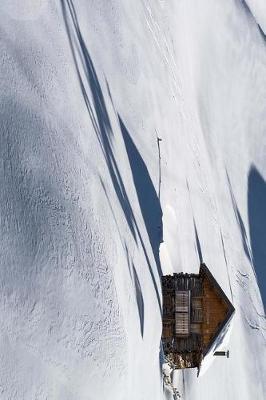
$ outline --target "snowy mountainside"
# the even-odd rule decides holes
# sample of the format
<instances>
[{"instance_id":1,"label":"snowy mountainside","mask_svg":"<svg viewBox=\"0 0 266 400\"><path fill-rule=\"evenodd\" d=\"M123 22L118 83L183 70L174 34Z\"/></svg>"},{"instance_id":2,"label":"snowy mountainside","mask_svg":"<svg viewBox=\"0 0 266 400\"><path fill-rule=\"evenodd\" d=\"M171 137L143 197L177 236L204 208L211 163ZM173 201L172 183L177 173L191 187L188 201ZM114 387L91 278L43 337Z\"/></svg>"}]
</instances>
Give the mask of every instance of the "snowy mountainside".
<instances>
[{"instance_id":1,"label":"snowy mountainside","mask_svg":"<svg viewBox=\"0 0 266 400\"><path fill-rule=\"evenodd\" d=\"M265 313L262 300L265 296L265 189L266 167L265 126L266 56L261 3L226 0L222 3L207 0L182 2L159 0L126 1L44 0L3 0L0 5L1 59L1 144L0 194L1 268L0 393L3 400L162 399L172 394L163 391L160 347L162 302L159 275L178 271L195 272L203 259L236 308L227 347L231 350L229 360L214 359L208 369L207 359L199 379L194 370L177 373L176 382L183 399L263 399L266 392L265 346L266 340Z\"/></svg>"}]
</instances>

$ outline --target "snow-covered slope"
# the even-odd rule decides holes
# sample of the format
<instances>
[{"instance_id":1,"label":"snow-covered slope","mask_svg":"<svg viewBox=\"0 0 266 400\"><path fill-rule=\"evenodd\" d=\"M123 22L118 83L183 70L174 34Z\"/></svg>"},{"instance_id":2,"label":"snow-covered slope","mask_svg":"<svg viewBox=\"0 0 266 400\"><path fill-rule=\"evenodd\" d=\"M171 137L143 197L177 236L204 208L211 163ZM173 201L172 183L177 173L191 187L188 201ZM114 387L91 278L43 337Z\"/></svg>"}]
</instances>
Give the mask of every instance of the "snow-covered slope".
<instances>
[{"instance_id":1,"label":"snow-covered slope","mask_svg":"<svg viewBox=\"0 0 266 400\"><path fill-rule=\"evenodd\" d=\"M0 227L1 236L0 303L0 393L3 400L163 399L160 350L161 320L160 274L176 271L198 271L199 260L204 260L236 308L236 312L227 345L231 352L228 360L214 359L212 364L198 379L194 370L177 373L178 388L185 399L264 399L266 391L265 317L261 297L265 298L265 203L266 153L265 140L266 50L262 24L263 12L258 8L256 19L250 5L241 1L169 1L37 0L2 0L0 7L1 80L0 85L1 112Z\"/></svg>"}]
</instances>

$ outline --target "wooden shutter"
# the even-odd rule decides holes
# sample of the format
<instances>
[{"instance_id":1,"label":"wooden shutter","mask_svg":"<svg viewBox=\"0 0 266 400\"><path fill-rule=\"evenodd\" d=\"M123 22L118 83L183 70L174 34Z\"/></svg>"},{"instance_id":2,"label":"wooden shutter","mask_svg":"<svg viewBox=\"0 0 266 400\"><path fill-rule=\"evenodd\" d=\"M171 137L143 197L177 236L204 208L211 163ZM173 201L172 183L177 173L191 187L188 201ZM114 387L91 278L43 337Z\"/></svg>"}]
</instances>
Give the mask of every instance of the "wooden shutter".
<instances>
[{"instance_id":1,"label":"wooden shutter","mask_svg":"<svg viewBox=\"0 0 266 400\"><path fill-rule=\"evenodd\" d=\"M175 296L175 330L176 336L187 336L189 335L190 317L190 291L176 291Z\"/></svg>"},{"instance_id":2,"label":"wooden shutter","mask_svg":"<svg viewBox=\"0 0 266 400\"><path fill-rule=\"evenodd\" d=\"M189 311L189 297L190 292L188 291L176 291L175 302L175 311L177 312L188 313Z\"/></svg>"},{"instance_id":3,"label":"wooden shutter","mask_svg":"<svg viewBox=\"0 0 266 400\"><path fill-rule=\"evenodd\" d=\"M176 322L175 326L176 330L176 336L188 336L189 334L189 314L187 313L176 313Z\"/></svg>"}]
</instances>

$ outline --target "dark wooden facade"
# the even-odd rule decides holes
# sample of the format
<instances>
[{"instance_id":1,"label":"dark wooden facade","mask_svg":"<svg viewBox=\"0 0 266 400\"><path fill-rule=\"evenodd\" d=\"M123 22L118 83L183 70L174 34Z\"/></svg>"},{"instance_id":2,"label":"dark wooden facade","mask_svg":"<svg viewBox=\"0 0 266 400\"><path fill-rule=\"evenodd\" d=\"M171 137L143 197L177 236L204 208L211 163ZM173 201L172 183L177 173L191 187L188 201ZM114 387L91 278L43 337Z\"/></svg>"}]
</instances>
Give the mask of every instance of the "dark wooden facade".
<instances>
[{"instance_id":1,"label":"dark wooden facade","mask_svg":"<svg viewBox=\"0 0 266 400\"><path fill-rule=\"evenodd\" d=\"M223 327L227 324L234 312L234 308L208 269L205 264L201 264L199 274L187 274L181 273L162 277L163 305L163 325L162 340L164 352L168 359L178 368L199 367L203 358L221 332Z\"/></svg>"}]
</instances>

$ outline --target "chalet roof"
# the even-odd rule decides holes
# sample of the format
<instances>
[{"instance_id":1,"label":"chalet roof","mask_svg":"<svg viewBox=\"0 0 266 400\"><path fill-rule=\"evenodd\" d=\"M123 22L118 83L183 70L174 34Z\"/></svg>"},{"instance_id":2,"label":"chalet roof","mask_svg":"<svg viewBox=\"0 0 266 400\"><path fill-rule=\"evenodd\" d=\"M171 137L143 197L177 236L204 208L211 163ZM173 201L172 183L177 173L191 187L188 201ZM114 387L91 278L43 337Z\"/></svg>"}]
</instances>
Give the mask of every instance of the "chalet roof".
<instances>
[{"instance_id":1,"label":"chalet roof","mask_svg":"<svg viewBox=\"0 0 266 400\"><path fill-rule=\"evenodd\" d=\"M230 301L210 271L203 262L200 266L200 270L199 274L204 278L205 277L210 281L212 285L216 290L219 296L223 299L226 304L227 308L227 312L225 318L217 328L217 329L213 336L208 345L203 352L203 356L204 358L211 349L215 350L221 343L227 331L232 317L235 311L235 309Z\"/></svg>"}]
</instances>

